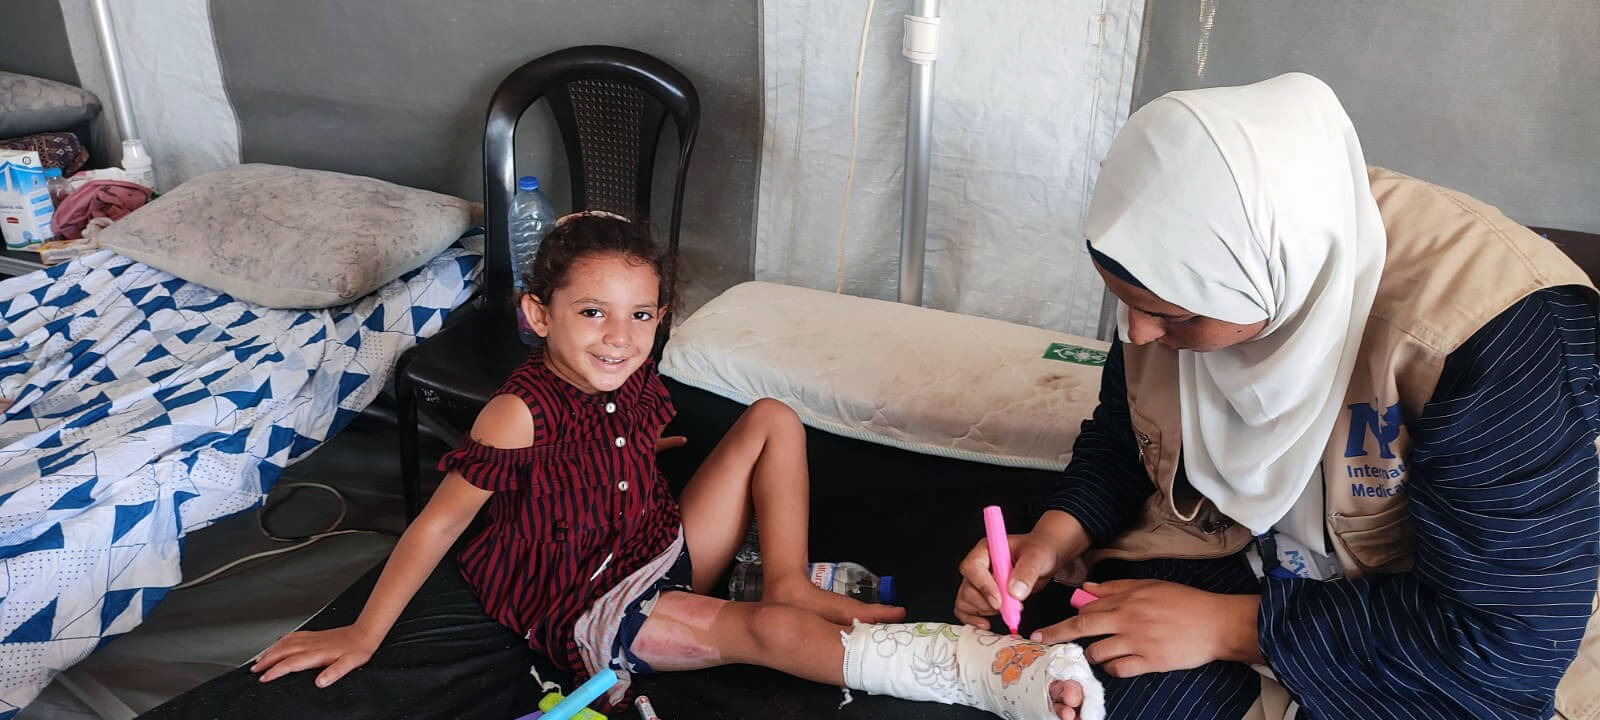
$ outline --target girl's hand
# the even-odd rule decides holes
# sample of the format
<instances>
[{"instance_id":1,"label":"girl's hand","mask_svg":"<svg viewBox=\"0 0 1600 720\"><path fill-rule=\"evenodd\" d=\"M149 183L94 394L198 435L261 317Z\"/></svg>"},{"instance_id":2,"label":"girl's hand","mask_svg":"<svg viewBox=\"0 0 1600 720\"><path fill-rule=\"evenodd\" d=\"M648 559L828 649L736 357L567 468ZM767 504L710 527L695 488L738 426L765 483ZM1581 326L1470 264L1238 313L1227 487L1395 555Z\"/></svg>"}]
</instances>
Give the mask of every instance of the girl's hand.
<instances>
[{"instance_id":1,"label":"girl's hand","mask_svg":"<svg viewBox=\"0 0 1600 720\"><path fill-rule=\"evenodd\" d=\"M666 436L665 432L667 425L663 425L658 431L654 449L657 454L669 450L684 446L688 443L686 436Z\"/></svg>"},{"instance_id":2,"label":"girl's hand","mask_svg":"<svg viewBox=\"0 0 1600 720\"><path fill-rule=\"evenodd\" d=\"M317 687L326 688L351 671L366 663L378 646L381 639L372 638L352 625L324 631L301 631L288 634L269 647L252 667L250 671L261 673L260 682L268 682L293 672L326 667L314 680Z\"/></svg>"},{"instance_id":3,"label":"girl's hand","mask_svg":"<svg viewBox=\"0 0 1600 720\"><path fill-rule=\"evenodd\" d=\"M655 442L655 452L659 454L664 451L684 446L687 444L687 437L681 436L659 436Z\"/></svg>"},{"instance_id":4,"label":"girl's hand","mask_svg":"<svg viewBox=\"0 0 1600 720\"><path fill-rule=\"evenodd\" d=\"M1100 597L1081 608L1077 616L1034 633L1033 641L1053 644L1088 637L1105 636L1084 649L1089 661L1102 665L1113 677L1130 677L1146 673L1195 668L1215 660L1264 663L1257 636L1257 615L1260 599L1257 595L1228 595L1207 592L1176 583L1153 580L1118 580L1105 583L1086 583L1083 589Z\"/></svg>"}]
</instances>

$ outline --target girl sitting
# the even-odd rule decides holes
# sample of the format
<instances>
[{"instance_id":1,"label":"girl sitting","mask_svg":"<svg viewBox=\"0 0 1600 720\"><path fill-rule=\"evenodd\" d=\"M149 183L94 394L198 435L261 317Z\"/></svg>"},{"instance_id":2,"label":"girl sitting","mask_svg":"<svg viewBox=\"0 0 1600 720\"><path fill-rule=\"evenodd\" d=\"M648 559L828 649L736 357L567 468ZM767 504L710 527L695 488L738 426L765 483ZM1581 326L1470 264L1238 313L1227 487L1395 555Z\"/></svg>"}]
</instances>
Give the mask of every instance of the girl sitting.
<instances>
[{"instance_id":1,"label":"girl sitting","mask_svg":"<svg viewBox=\"0 0 1600 720\"><path fill-rule=\"evenodd\" d=\"M290 633L270 647L252 668L266 682L295 671L322 668L315 684L325 688L369 659L415 592L486 502L489 522L460 555L461 570L491 616L519 633L558 665L586 676L610 666L620 678L610 698L621 701L630 673L696 669L731 663L758 664L811 680L905 697L980 706L1010 718L1073 718L1081 704L1090 720L1098 713L1098 690L1076 646L1049 647L946 624L881 625L904 617L903 609L864 603L818 588L807 578L808 471L803 427L791 409L774 399L757 400L732 427L675 501L656 466L655 451L685 442L660 436L675 410L649 356L671 289L663 284L662 260L645 226L608 213L588 212L565 216L540 246L520 304L526 318L545 344L515 371L479 415L464 446L441 459L448 474L418 519L405 530L356 624L327 631ZM752 509L760 519L764 588L761 602L730 602L708 596L746 535Z\"/></svg>"}]
</instances>

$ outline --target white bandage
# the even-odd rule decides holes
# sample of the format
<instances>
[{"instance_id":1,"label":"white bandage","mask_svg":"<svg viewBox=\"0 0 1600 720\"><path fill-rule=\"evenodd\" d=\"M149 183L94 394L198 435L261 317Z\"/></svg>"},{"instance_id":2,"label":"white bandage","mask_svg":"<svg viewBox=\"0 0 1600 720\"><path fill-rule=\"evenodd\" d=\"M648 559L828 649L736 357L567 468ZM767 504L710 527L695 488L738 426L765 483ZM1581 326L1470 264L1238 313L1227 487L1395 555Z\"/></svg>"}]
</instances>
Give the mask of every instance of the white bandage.
<instances>
[{"instance_id":1,"label":"white bandage","mask_svg":"<svg viewBox=\"0 0 1600 720\"><path fill-rule=\"evenodd\" d=\"M941 623L890 624L856 624L845 640L844 680L850 688L912 700L960 704L990 711L1009 720L1054 720L1049 685L1058 680L1076 680L1083 688L1084 700L1077 713L1084 720L1104 720L1103 689L1092 673L1081 649L1073 643L1050 646L972 628Z\"/></svg>"}]
</instances>

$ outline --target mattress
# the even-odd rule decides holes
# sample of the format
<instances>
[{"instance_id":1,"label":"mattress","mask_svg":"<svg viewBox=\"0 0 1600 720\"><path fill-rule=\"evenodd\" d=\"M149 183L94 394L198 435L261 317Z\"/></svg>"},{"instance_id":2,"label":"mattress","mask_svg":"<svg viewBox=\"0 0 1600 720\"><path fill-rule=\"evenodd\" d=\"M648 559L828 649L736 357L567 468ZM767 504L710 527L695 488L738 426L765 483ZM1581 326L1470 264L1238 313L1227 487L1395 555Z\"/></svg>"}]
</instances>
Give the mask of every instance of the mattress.
<instances>
[{"instance_id":1,"label":"mattress","mask_svg":"<svg viewBox=\"0 0 1600 720\"><path fill-rule=\"evenodd\" d=\"M723 292L675 329L660 364L663 375L743 404L767 396L789 403L808 425L848 437L934 455L1014 467L1057 470L1065 468L1081 423L1095 408L1107 343L1064 333L908 305L763 282L747 282Z\"/></svg>"},{"instance_id":2,"label":"mattress","mask_svg":"<svg viewBox=\"0 0 1600 720\"><path fill-rule=\"evenodd\" d=\"M105 250L47 269L0 283L0 693L0 720L27 704L59 672L138 624L181 577L179 559L186 534L261 502L284 468L312 452L363 410L386 385L398 354L439 328L445 315L474 292L482 239L469 236L428 263L351 304L322 310L273 310L246 303Z\"/></svg>"}]
</instances>

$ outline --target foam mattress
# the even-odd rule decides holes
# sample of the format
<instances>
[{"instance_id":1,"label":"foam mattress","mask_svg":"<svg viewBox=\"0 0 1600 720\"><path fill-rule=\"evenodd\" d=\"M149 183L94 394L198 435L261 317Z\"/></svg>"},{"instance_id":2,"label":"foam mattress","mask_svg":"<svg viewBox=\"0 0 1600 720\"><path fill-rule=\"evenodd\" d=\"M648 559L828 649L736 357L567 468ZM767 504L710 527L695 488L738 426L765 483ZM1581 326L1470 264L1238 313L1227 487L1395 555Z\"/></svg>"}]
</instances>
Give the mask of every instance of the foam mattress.
<instances>
[{"instance_id":1,"label":"foam mattress","mask_svg":"<svg viewBox=\"0 0 1600 720\"><path fill-rule=\"evenodd\" d=\"M746 405L763 396L787 402L808 425L840 435L929 454L1014 467L1061 470L1066 464L1080 426L1095 408L1107 343L1064 333L908 305L763 282L746 282L723 292L675 329L660 364L663 375Z\"/></svg>"}]
</instances>

